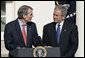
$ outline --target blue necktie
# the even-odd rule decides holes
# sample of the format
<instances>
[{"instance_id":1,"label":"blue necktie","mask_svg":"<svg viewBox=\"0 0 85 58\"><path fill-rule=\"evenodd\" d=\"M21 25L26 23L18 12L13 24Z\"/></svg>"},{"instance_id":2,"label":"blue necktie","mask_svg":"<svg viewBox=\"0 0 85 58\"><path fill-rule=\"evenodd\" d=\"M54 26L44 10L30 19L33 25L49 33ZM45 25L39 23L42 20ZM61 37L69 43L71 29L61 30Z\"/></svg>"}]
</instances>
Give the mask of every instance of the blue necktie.
<instances>
[{"instance_id":1,"label":"blue necktie","mask_svg":"<svg viewBox=\"0 0 85 58\"><path fill-rule=\"evenodd\" d=\"M57 31L57 41L58 45L59 45L60 33L60 24L58 24Z\"/></svg>"}]
</instances>

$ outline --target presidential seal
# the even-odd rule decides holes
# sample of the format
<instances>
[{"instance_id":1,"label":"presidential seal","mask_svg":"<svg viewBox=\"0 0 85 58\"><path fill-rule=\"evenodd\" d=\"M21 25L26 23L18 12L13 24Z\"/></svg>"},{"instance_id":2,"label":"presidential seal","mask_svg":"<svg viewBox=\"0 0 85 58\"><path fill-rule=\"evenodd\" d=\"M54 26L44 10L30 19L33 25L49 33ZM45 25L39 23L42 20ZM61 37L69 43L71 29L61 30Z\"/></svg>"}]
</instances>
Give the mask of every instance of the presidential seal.
<instances>
[{"instance_id":1,"label":"presidential seal","mask_svg":"<svg viewBox=\"0 0 85 58\"><path fill-rule=\"evenodd\" d=\"M46 49L44 47L40 46L36 47L33 51L33 56L36 57L46 57L47 53Z\"/></svg>"}]
</instances>

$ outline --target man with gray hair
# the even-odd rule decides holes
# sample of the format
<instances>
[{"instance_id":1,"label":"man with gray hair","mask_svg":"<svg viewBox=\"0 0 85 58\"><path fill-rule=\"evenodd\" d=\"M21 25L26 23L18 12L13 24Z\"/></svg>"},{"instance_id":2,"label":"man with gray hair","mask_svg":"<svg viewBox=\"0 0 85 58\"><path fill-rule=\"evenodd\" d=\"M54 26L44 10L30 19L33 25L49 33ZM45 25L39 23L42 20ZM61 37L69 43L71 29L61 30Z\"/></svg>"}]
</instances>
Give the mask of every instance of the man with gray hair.
<instances>
[{"instance_id":1,"label":"man with gray hair","mask_svg":"<svg viewBox=\"0 0 85 58\"><path fill-rule=\"evenodd\" d=\"M75 54L77 50L78 46L78 33L77 26L74 24L68 21L68 18L66 18L67 12L67 8L65 6L59 5L55 7L54 10L53 16L54 22L52 22L44 26L43 31L43 37L42 41L46 46L44 47L60 47L60 51L61 57L74 57Z\"/></svg>"},{"instance_id":2,"label":"man with gray hair","mask_svg":"<svg viewBox=\"0 0 85 58\"><path fill-rule=\"evenodd\" d=\"M32 48L32 45L36 46L35 47L39 45L40 43L39 39L40 39L38 36L36 25L35 23L31 21L33 16L33 8L29 6L25 5L24 5L20 7L18 11L18 18L17 19L13 21L8 23L9 24L6 24L4 33L4 37L5 45L6 49L10 51L11 50L25 48ZM14 56L9 53L10 58L11 56L14 57ZM39 41L35 43L35 40ZM39 44L36 44L37 43Z\"/></svg>"},{"instance_id":3,"label":"man with gray hair","mask_svg":"<svg viewBox=\"0 0 85 58\"><path fill-rule=\"evenodd\" d=\"M67 6L68 7L67 16L66 18L70 18L69 21L75 24L76 24L76 1L55 1L55 4L56 6L59 5Z\"/></svg>"}]
</instances>

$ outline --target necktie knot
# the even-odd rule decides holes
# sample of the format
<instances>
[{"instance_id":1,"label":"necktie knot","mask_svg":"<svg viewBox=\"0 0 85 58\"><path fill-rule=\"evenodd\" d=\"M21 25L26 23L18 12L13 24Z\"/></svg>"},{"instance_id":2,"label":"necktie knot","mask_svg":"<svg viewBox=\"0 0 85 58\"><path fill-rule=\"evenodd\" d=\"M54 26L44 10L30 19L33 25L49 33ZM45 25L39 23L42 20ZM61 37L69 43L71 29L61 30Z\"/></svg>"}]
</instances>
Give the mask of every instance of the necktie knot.
<instances>
[{"instance_id":1,"label":"necktie knot","mask_svg":"<svg viewBox=\"0 0 85 58\"><path fill-rule=\"evenodd\" d=\"M22 25L23 27L27 25L25 24Z\"/></svg>"},{"instance_id":2,"label":"necktie knot","mask_svg":"<svg viewBox=\"0 0 85 58\"><path fill-rule=\"evenodd\" d=\"M59 22L58 27L60 27L61 26Z\"/></svg>"},{"instance_id":3,"label":"necktie knot","mask_svg":"<svg viewBox=\"0 0 85 58\"><path fill-rule=\"evenodd\" d=\"M22 25L25 26L25 24Z\"/></svg>"}]
</instances>

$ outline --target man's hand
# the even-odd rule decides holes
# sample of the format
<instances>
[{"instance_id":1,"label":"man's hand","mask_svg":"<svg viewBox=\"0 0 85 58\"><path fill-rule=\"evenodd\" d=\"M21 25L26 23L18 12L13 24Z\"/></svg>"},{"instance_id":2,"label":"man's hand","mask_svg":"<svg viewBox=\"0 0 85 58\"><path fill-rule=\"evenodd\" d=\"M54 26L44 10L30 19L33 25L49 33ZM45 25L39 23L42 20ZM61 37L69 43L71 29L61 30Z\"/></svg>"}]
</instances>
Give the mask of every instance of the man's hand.
<instances>
[{"instance_id":1,"label":"man's hand","mask_svg":"<svg viewBox=\"0 0 85 58\"><path fill-rule=\"evenodd\" d=\"M16 47L16 49L21 49L21 47Z\"/></svg>"},{"instance_id":2,"label":"man's hand","mask_svg":"<svg viewBox=\"0 0 85 58\"><path fill-rule=\"evenodd\" d=\"M25 47L22 47L22 49L25 49Z\"/></svg>"},{"instance_id":3,"label":"man's hand","mask_svg":"<svg viewBox=\"0 0 85 58\"><path fill-rule=\"evenodd\" d=\"M15 48L18 49L25 49L25 47L20 48L22 47L20 47Z\"/></svg>"},{"instance_id":4,"label":"man's hand","mask_svg":"<svg viewBox=\"0 0 85 58\"><path fill-rule=\"evenodd\" d=\"M51 46L43 46L46 48L54 48Z\"/></svg>"}]
</instances>

